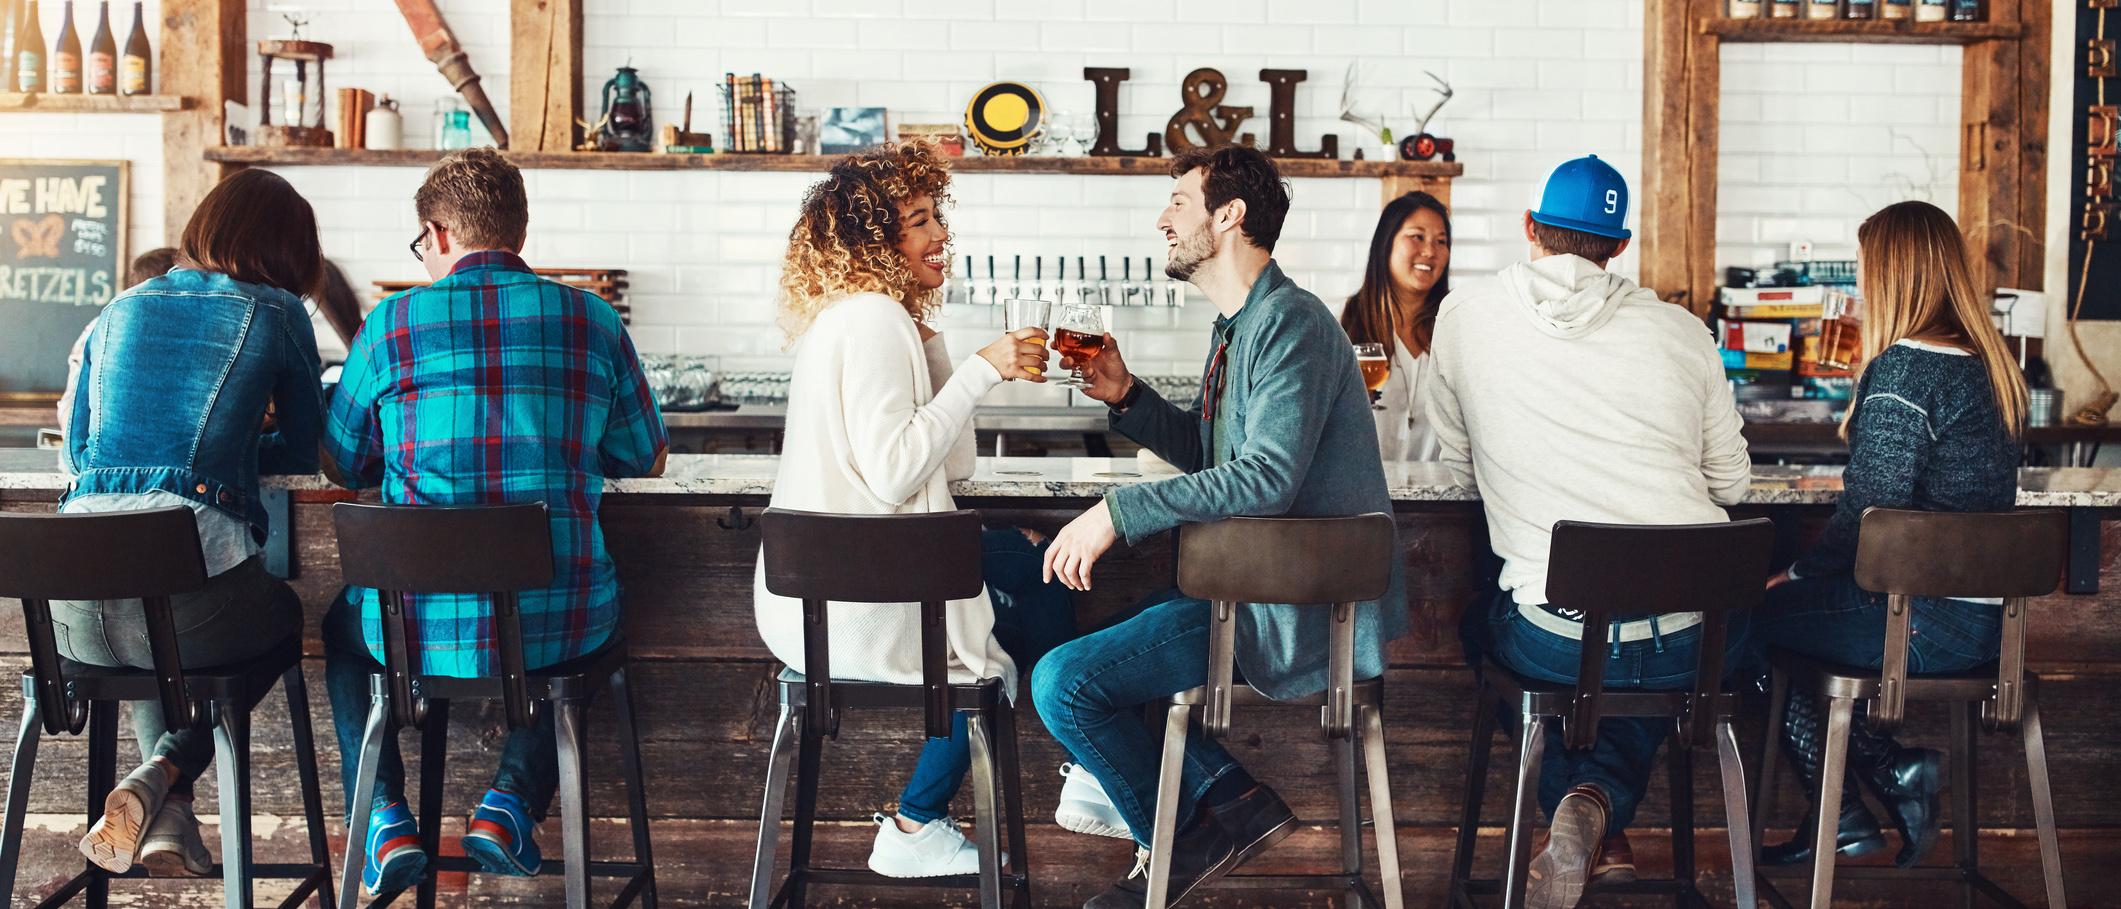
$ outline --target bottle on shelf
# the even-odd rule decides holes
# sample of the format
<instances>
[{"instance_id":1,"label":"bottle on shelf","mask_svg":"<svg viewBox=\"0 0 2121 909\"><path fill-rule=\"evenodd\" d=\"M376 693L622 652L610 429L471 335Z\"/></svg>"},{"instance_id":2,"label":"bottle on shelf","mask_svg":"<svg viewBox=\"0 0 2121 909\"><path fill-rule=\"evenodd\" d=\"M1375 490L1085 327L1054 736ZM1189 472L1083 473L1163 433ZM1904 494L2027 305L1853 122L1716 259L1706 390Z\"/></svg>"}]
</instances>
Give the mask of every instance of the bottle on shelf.
<instances>
[{"instance_id":1,"label":"bottle on shelf","mask_svg":"<svg viewBox=\"0 0 2121 909\"><path fill-rule=\"evenodd\" d=\"M1761 0L1729 0L1727 7L1727 17L1735 19L1746 19L1759 18L1761 13Z\"/></svg>"},{"instance_id":2,"label":"bottle on shelf","mask_svg":"<svg viewBox=\"0 0 2121 909\"><path fill-rule=\"evenodd\" d=\"M152 55L144 26L142 3L137 0L133 5L133 24L124 51L120 68L120 91L126 95L146 95L152 93Z\"/></svg>"},{"instance_id":3,"label":"bottle on shelf","mask_svg":"<svg viewBox=\"0 0 2121 909\"><path fill-rule=\"evenodd\" d=\"M1882 18L1889 20L1905 20L1913 17L1913 6L1911 0L1882 0Z\"/></svg>"},{"instance_id":4,"label":"bottle on shelf","mask_svg":"<svg viewBox=\"0 0 2121 909\"><path fill-rule=\"evenodd\" d=\"M1844 13L1844 18L1852 20L1867 20L1876 18L1875 0L1845 0Z\"/></svg>"},{"instance_id":5,"label":"bottle on shelf","mask_svg":"<svg viewBox=\"0 0 2121 909\"><path fill-rule=\"evenodd\" d=\"M1971 22L1986 21L1980 0L1952 0L1950 7L1950 20L1956 22Z\"/></svg>"},{"instance_id":6,"label":"bottle on shelf","mask_svg":"<svg viewBox=\"0 0 2121 909\"><path fill-rule=\"evenodd\" d=\"M73 0L66 0L63 6L63 19L52 55L50 91L56 94L81 94L84 88L81 43L73 23Z\"/></svg>"},{"instance_id":7,"label":"bottle on shelf","mask_svg":"<svg viewBox=\"0 0 2121 909\"><path fill-rule=\"evenodd\" d=\"M17 90L27 93L36 93L48 90L45 79L45 59L43 37L38 11L40 4L35 0L28 0L26 14L16 34L15 45L15 58L12 62L16 75Z\"/></svg>"},{"instance_id":8,"label":"bottle on shelf","mask_svg":"<svg viewBox=\"0 0 2121 909\"><path fill-rule=\"evenodd\" d=\"M1948 17L1949 0L1920 0L1914 14L1917 21L1930 22L1945 21Z\"/></svg>"},{"instance_id":9,"label":"bottle on shelf","mask_svg":"<svg viewBox=\"0 0 2121 909\"><path fill-rule=\"evenodd\" d=\"M86 64L87 93L101 95L115 95L118 89L118 61L116 45L110 28L108 0L99 3L99 22L89 46Z\"/></svg>"},{"instance_id":10,"label":"bottle on shelf","mask_svg":"<svg viewBox=\"0 0 2121 909\"><path fill-rule=\"evenodd\" d=\"M403 147L403 120L399 110L399 103L384 93L365 117L364 138L366 148L377 150L395 150Z\"/></svg>"},{"instance_id":11,"label":"bottle on shelf","mask_svg":"<svg viewBox=\"0 0 2121 909\"><path fill-rule=\"evenodd\" d=\"M1828 20L1840 18L1841 12L1838 0L1807 0L1806 9L1806 18L1817 20Z\"/></svg>"},{"instance_id":12,"label":"bottle on shelf","mask_svg":"<svg viewBox=\"0 0 2121 909\"><path fill-rule=\"evenodd\" d=\"M1770 18L1781 19L1795 19L1801 17L1803 0L1772 0L1769 11Z\"/></svg>"}]
</instances>

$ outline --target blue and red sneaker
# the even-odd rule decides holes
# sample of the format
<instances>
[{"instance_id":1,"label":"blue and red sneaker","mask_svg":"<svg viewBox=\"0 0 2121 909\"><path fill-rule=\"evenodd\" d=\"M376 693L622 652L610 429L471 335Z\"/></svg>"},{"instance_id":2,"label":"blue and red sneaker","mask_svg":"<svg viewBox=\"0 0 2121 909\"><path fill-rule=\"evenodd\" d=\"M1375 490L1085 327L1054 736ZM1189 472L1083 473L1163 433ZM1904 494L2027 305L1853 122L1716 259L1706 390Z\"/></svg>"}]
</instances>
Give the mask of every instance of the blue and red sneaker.
<instances>
[{"instance_id":1,"label":"blue and red sneaker","mask_svg":"<svg viewBox=\"0 0 2121 909\"><path fill-rule=\"evenodd\" d=\"M362 876L364 885L371 895L403 890L415 886L423 879L428 860L420 845L415 820L404 801L398 801L371 812L366 845L368 860Z\"/></svg>"},{"instance_id":2,"label":"blue and red sneaker","mask_svg":"<svg viewBox=\"0 0 2121 909\"><path fill-rule=\"evenodd\" d=\"M464 853L477 859L486 872L516 876L535 876L541 864L541 853L533 838L536 823L522 798L512 793L489 789L470 821L468 833L460 842Z\"/></svg>"}]
</instances>

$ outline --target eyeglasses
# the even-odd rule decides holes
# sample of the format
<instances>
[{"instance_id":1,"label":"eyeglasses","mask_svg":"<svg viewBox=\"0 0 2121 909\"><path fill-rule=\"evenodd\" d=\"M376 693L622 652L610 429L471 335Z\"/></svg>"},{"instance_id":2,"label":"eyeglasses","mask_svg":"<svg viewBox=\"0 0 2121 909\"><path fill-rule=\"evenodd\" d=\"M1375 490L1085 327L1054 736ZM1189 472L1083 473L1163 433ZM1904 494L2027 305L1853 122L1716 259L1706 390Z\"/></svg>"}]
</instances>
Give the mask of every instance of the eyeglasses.
<instances>
[{"instance_id":1,"label":"eyeglasses","mask_svg":"<svg viewBox=\"0 0 2121 909\"><path fill-rule=\"evenodd\" d=\"M422 247L422 243L428 234L428 226L423 222L419 233L409 245L410 250L416 261L424 261L424 253Z\"/></svg>"}]
</instances>

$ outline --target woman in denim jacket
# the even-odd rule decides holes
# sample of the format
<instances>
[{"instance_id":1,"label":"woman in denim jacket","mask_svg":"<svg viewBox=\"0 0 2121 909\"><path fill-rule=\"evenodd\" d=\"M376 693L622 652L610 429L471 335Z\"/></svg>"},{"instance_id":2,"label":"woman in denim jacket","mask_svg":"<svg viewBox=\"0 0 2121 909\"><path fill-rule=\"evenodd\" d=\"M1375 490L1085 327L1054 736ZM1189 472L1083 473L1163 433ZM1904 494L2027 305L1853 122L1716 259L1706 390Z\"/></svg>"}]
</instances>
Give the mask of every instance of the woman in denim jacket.
<instances>
[{"instance_id":1,"label":"woman in denim jacket","mask_svg":"<svg viewBox=\"0 0 2121 909\"><path fill-rule=\"evenodd\" d=\"M261 554L269 520L259 500L258 474L308 474L317 471L321 417L320 362L301 297L316 292L324 273L314 212L284 179L263 170L245 170L219 184L203 201L183 233L175 268L111 300L87 339L77 373L62 465L75 478L60 506L61 513L97 513L184 505L195 512L209 580L202 590L172 598L184 668L230 664L259 655L301 631L301 602L285 582L265 571ZM142 862L160 873L207 875L212 864L191 809L193 784L214 757L211 733L171 727L155 701L135 702L131 711L145 762L119 784L79 848L90 860L116 873ZM51 609L61 655L88 665L152 668L140 601L53 601Z\"/></svg>"}]
</instances>

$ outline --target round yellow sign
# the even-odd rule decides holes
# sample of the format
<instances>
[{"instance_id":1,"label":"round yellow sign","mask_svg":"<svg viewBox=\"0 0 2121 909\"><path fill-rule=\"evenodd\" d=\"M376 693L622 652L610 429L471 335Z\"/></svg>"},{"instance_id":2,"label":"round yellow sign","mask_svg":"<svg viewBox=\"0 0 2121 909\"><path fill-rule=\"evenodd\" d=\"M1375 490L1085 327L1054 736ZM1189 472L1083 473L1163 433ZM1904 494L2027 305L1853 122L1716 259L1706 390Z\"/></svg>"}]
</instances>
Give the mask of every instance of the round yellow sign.
<instances>
[{"instance_id":1,"label":"round yellow sign","mask_svg":"<svg viewBox=\"0 0 2121 909\"><path fill-rule=\"evenodd\" d=\"M998 94L988 100L981 113L986 125L998 132L1013 132L1019 130L1029 117L1029 105L1022 96L1015 94Z\"/></svg>"}]
</instances>

